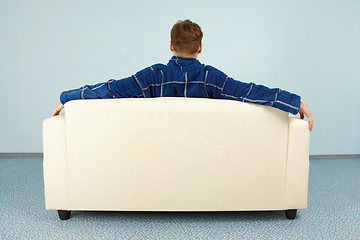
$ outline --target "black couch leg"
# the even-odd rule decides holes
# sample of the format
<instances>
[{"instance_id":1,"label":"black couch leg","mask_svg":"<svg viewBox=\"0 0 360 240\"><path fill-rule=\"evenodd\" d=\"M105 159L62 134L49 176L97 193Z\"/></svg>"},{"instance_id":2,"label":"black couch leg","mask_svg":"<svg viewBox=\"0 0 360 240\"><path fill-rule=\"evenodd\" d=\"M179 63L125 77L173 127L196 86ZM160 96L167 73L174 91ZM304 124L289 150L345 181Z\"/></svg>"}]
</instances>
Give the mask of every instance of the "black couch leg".
<instances>
[{"instance_id":1,"label":"black couch leg","mask_svg":"<svg viewBox=\"0 0 360 240\"><path fill-rule=\"evenodd\" d=\"M72 211L62 210L58 210L58 214L60 219L63 220L68 220L70 218L71 212Z\"/></svg>"},{"instance_id":2,"label":"black couch leg","mask_svg":"<svg viewBox=\"0 0 360 240\"><path fill-rule=\"evenodd\" d=\"M295 219L297 211L297 209L288 209L290 210L285 210L285 214L287 219Z\"/></svg>"}]
</instances>

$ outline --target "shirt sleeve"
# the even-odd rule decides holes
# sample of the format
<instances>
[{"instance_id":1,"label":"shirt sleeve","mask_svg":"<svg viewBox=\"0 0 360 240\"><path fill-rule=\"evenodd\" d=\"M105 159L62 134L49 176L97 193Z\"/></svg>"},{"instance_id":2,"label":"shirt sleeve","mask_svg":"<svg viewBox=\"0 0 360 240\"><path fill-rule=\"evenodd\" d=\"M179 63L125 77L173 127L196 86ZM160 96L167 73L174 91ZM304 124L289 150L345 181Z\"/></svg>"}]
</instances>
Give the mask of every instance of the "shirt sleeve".
<instances>
[{"instance_id":1,"label":"shirt sleeve","mask_svg":"<svg viewBox=\"0 0 360 240\"><path fill-rule=\"evenodd\" d=\"M213 84L217 86L214 89L213 98L227 99L231 99L244 102L257 104L274 107L283 111L289 112L295 115L298 113L300 106L301 98L299 95L277 88L270 88L262 85L258 85L252 82L246 83L233 79L229 77L224 74L220 74L215 77Z\"/></svg>"},{"instance_id":2,"label":"shirt sleeve","mask_svg":"<svg viewBox=\"0 0 360 240\"><path fill-rule=\"evenodd\" d=\"M93 85L86 85L80 88L62 92L60 96L60 103L64 104L69 101L73 100L82 99L96 99L119 98L126 98L139 97L143 95L140 86L134 78L134 76L118 80L112 79L106 82L100 83Z\"/></svg>"}]
</instances>

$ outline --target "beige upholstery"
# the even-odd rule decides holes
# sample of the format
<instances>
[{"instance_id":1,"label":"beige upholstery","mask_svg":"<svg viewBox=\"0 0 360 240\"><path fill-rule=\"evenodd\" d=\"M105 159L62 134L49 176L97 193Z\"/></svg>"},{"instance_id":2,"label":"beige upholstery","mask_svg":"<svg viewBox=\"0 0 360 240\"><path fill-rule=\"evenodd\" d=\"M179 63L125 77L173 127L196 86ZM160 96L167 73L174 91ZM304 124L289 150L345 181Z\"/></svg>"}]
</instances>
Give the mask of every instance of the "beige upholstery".
<instances>
[{"instance_id":1,"label":"beige upholstery","mask_svg":"<svg viewBox=\"0 0 360 240\"><path fill-rule=\"evenodd\" d=\"M138 211L218 211L253 210L277 210L306 208L309 164L309 140L310 136L306 121L294 118L289 118L288 114L277 109L230 100L221 100L198 98L145 98L122 99L80 100L71 101L65 104L65 114L46 119L43 123L45 196L47 209L68 210L115 210Z\"/></svg>"}]
</instances>

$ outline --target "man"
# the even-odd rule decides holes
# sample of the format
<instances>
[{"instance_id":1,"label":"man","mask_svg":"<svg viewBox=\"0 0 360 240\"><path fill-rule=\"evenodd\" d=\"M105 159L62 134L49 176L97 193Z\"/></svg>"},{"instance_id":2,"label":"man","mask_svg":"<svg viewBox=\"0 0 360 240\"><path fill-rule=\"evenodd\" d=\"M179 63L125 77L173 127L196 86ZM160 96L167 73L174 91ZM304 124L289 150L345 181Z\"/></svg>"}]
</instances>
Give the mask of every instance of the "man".
<instances>
[{"instance_id":1,"label":"man","mask_svg":"<svg viewBox=\"0 0 360 240\"><path fill-rule=\"evenodd\" d=\"M60 102L52 114L52 116L58 115L67 101L79 99L122 98L134 98L139 97L143 98L162 97L197 97L221 99L230 99L245 102L259 104L273 107L296 115L298 112L302 119L306 116L309 120L309 129L312 130L314 121L310 110L306 103L297 95L277 88L271 89L261 85L257 85L253 83L245 83L232 79L222 72L211 66L202 64L196 59L202 50L202 40L203 34L199 25L188 20L176 22L171 31L171 36L170 49L174 54L167 65L161 64L156 64L142 70L130 77L118 80L112 79L106 82L93 85L89 85L76 89L62 92L60 96Z\"/></svg>"}]
</instances>

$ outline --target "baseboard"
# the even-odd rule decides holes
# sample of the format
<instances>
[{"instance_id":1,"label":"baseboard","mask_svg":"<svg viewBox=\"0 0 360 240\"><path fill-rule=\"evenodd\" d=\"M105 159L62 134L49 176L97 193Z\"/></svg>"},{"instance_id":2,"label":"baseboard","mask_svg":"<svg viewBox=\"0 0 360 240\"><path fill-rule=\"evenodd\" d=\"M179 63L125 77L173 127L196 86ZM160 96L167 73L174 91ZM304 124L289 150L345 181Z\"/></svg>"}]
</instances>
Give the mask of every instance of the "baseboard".
<instances>
[{"instance_id":1,"label":"baseboard","mask_svg":"<svg viewBox=\"0 0 360 240\"><path fill-rule=\"evenodd\" d=\"M0 153L0 158L41 158L43 157L43 153Z\"/></svg>"},{"instance_id":2,"label":"baseboard","mask_svg":"<svg viewBox=\"0 0 360 240\"><path fill-rule=\"evenodd\" d=\"M360 158L360 154L341 154L337 155L310 155L309 158L310 160L329 159L356 159ZM41 158L43 157L43 153L0 153L0 158Z\"/></svg>"},{"instance_id":3,"label":"baseboard","mask_svg":"<svg viewBox=\"0 0 360 240\"><path fill-rule=\"evenodd\" d=\"M311 155L309 156L310 160L328 159L355 159L360 158L360 154L340 154L336 155Z\"/></svg>"}]
</instances>

